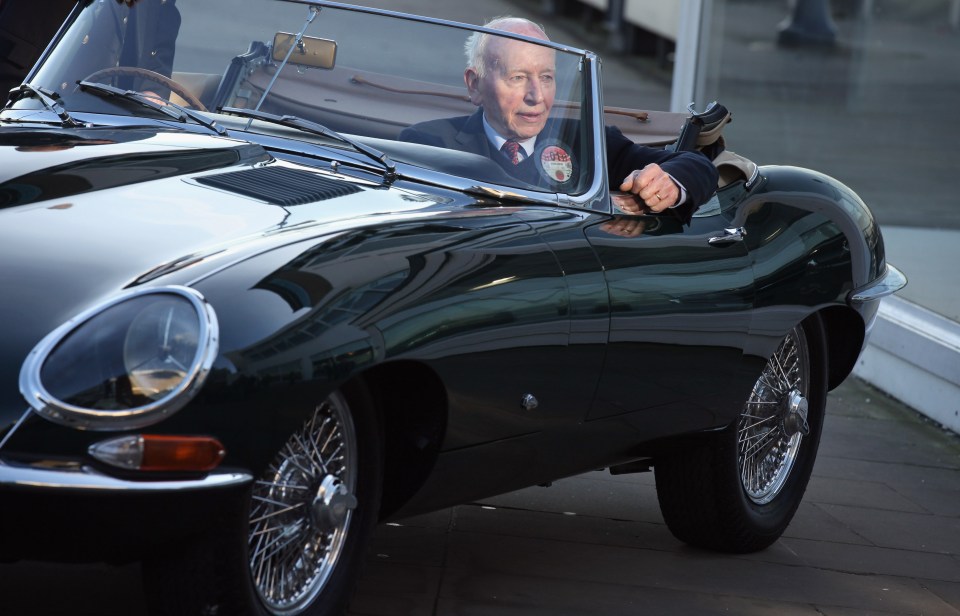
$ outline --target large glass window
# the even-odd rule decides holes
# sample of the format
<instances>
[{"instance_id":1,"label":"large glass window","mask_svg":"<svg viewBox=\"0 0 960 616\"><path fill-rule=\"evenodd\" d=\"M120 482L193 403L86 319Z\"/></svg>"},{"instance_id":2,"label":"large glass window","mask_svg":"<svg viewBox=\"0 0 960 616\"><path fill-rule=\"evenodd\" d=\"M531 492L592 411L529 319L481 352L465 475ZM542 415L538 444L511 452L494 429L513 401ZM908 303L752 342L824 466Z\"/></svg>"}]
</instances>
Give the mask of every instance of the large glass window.
<instances>
[{"instance_id":1,"label":"large glass window","mask_svg":"<svg viewBox=\"0 0 960 616\"><path fill-rule=\"evenodd\" d=\"M868 203L884 230L889 260L906 271L911 284L899 295L955 320L960 320L960 292L956 288L955 258L960 250L960 209L957 202L960 126L954 115L960 106L960 1L954 0L704 0L697 98L700 105L717 98L733 112L734 122L724 131L731 148L759 163L797 165L816 169L846 182Z\"/></svg>"}]
</instances>

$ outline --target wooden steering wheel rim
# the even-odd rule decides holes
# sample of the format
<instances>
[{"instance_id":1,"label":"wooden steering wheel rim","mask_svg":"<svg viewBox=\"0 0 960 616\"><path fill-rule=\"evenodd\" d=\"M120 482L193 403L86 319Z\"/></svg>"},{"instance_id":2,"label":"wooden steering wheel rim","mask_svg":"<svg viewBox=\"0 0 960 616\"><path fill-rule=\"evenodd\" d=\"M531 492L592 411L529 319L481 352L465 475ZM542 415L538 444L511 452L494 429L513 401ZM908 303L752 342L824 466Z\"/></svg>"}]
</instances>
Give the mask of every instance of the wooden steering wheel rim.
<instances>
[{"instance_id":1,"label":"wooden steering wheel rim","mask_svg":"<svg viewBox=\"0 0 960 616\"><path fill-rule=\"evenodd\" d=\"M200 111L208 111L202 102L184 86L170 78L151 70L139 67L125 66L110 67L96 71L85 78L84 81L96 81L116 75L121 76L137 76L149 79L166 87L177 94L187 102L191 107Z\"/></svg>"}]
</instances>

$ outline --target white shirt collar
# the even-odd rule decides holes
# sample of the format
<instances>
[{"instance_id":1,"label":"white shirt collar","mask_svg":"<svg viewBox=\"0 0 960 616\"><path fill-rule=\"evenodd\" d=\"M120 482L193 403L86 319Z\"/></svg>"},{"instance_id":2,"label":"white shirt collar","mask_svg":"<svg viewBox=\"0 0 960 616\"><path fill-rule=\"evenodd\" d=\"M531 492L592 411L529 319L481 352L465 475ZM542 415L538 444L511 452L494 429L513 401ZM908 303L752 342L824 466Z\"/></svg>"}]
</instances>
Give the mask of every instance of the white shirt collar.
<instances>
[{"instance_id":1,"label":"white shirt collar","mask_svg":"<svg viewBox=\"0 0 960 616\"><path fill-rule=\"evenodd\" d=\"M485 134L498 151L500 150L507 139L501 136L487 121L485 114L482 114L482 121ZM525 157L531 156L534 152L537 136L518 142L524 152Z\"/></svg>"}]
</instances>

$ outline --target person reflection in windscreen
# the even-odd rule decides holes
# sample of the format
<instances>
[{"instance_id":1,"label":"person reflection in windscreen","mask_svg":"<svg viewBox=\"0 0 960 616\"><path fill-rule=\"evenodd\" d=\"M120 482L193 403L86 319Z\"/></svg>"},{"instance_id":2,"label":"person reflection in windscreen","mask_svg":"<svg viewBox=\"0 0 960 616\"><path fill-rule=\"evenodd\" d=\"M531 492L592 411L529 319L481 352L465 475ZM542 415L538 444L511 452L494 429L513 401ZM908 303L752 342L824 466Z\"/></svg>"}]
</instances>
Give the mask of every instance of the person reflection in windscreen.
<instances>
[{"instance_id":1,"label":"person reflection in windscreen","mask_svg":"<svg viewBox=\"0 0 960 616\"><path fill-rule=\"evenodd\" d=\"M136 67L157 73L167 78L171 77L181 19L175 0L115 0L125 14L121 16L123 30L117 65L121 67ZM144 94L161 101L166 100L170 94L169 89L161 82L149 78L136 75L121 76L118 86L140 91Z\"/></svg>"},{"instance_id":2,"label":"person reflection in windscreen","mask_svg":"<svg viewBox=\"0 0 960 616\"><path fill-rule=\"evenodd\" d=\"M555 51L548 47L484 33L474 33L466 42L467 67L464 72L464 79L471 101L479 108L473 115L423 122L409 127L400 133L401 140L470 152L491 158L510 174L531 184L542 184L537 177L557 173L560 185L569 169L570 152L576 152L579 132L564 126L565 121L550 117L556 91ZM718 177L717 170L705 156L697 152L671 152L632 143L617 127L607 126L605 130L610 187L636 194L646 207L636 204L624 207L626 213L659 212L674 207L681 218L688 221L696 207L708 200L716 189ZM529 20L512 17L501 17L487 23L485 27L549 41L543 29ZM564 135L573 135L574 143L565 143Z\"/></svg>"},{"instance_id":3,"label":"person reflection in windscreen","mask_svg":"<svg viewBox=\"0 0 960 616\"><path fill-rule=\"evenodd\" d=\"M175 0L115 0L119 4L124 5L130 9L126 23L126 32L119 62L120 66L136 66L157 72L167 77L171 76L177 38L181 22L181 18Z\"/></svg>"}]
</instances>

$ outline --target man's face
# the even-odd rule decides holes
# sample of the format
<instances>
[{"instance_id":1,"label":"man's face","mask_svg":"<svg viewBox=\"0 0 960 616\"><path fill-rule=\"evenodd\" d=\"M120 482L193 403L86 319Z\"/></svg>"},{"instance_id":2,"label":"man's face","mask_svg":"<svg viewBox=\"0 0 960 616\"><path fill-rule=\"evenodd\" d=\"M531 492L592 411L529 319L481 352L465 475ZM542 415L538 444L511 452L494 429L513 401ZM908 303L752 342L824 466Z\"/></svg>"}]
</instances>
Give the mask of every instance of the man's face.
<instances>
[{"instance_id":1,"label":"man's face","mask_svg":"<svg viewBox=\"0 0 960 616\"><path fill-rule=\"evenodd\" d=\"M537 45L508 39L496 38L490 41L486 50L488 71L481 79L473 69L466 69L465 78L473 103L483 106L487 120L495 130L507 139L523 140L537 135L543 129L554 101L556 91L555 76L555 52L551 49Z\"/></svg>"}]
</instances>

